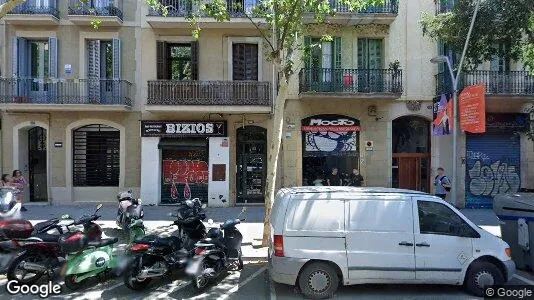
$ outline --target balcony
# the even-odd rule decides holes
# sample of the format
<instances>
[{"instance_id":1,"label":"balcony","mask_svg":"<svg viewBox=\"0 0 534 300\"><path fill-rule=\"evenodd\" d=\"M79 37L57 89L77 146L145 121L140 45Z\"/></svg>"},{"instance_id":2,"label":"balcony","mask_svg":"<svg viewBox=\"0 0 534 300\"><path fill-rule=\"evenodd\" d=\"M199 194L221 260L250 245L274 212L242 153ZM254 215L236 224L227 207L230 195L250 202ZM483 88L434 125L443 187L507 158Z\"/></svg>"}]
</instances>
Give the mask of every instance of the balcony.
<instances>
[{"instance_id":1,"label":"balcony","mask_svg":"<svg viewBox=\"0 0 534 300\"><path fill-rule=\"evenodd\" d=\"M161 12L149 8L147 18L147 22L154 28L189 28L190 23L186 18L195 14L201 15L198 21L202 28L255 28L254 26L246 16L246 14L251 16L258 23L261 19L254 17L253 10L261 0L227 0L227 6L231 21L219 23L214 18L208 17L200 11L200 5L192 0L159 0L167 9L167 16L163 16ZM205 0L205 4L210 2Z\"/></svg>"},{"instance_id":2,"label":"balcony","mask_svg":"<svg viewBox=\"0 0 534 300\"><path fill-rule=\"evenodd\" d=\"M272 105L272 86L270 82L247 81L186 81L164 80L148 81L147 110L152 111L213 111L239 113L254 112L259 112L270 113Z\"/></svg>"},{"instance_id":3,"label":"balcony","mask_svg":"<svg viewBox=\"0 0 534 300\"><path fill-rule=\"evenodd\" d=\"M325 97L350 98L366 98L389 99L396 99L400 97L403 89L402 84L402 70L398 69L326 69L302 69L299 75L299 93L301 99L321 99Z\"/></svg>"},{"instance_id":4,"label":"balcony","mask_svg":"<svg viewBox=\"0 0 534 300\"><path fill-rule=\"evenodd\" d=\"M123 0L89 0L85 3L83 3L78 0L69 0L68 15L69 20L78 25L85 26L91 25L91 23L96 17L101 22L100 26L120 26L123 21Z\"/></svg>"},{"instance_id":5,"label":"balcony","mask_svg":"<svg viewBox=\"0 0 534 300\"><path fill-rule=\"evenodd\" d=\"M328 19L328 23L340 24L350 26L354 25L375 24L382 24L389 25L394 21L398 14L398 4L399 0L385 0L384 4L376 6L370 6L363 10L359 11L350 11L348 7L337 0L330 0L331 5L336 12L336 15ZM309 23L314 23L315 21L313 16L309 15L304 17L304 22Z\"/></svg>"},{"instance_id":6,"label":"balcony","mask_svg":"<svg viewBox=\"0 0 534 300\"><path fill-rule=\"evenodd\" d=\"M16 78L0 78L0 107L16 110L85 110L125 110L130 108L132 104L132 84L126 80L104 79L70 79Z\"/></svg>"},{"instance_id":7,"label":"balcony","mask_svg":"<svg viewBox=\"0 0 534 300\"><path fill-rule=\"evenodd\" d=\"M435 0L436 8L436 14L438 14L452 12L453 9L455 4L456 0Z\"/></svg>"},{"instance_id":8,"label":"balcony","mask_svg":"<svg viewBox=\"0 0 534 300\"><path fill-rule=\"evenodd\" d=\"M57 7L57 1L55 0L42 1L36 0L29 0L19 5L18 5L3 18L6 23L16 25L39 25L37 26L55 25L59 25L59 11ZM0 0L0 5L6 3L6 0Z\"/></svg>"},{"instance_id":9,"label":"balcony","mask_svg":"<svg viewBox=\"0 0 534 300\"><path fill-rule=\"evenodd\" d=\"M527 71L510 71L506 72L492 71L470 71L472 72L462 74L459 83L459 90L463 89L464 87L483 83L486 88L486 95L490 97L497 97L501 98L504 96L514 98L534 98L534 77ZM444 93L451 93L453 90L450 75L444 73L435 74L436 82L436 94L440 95Z\"/></svg>"}]
</instances>

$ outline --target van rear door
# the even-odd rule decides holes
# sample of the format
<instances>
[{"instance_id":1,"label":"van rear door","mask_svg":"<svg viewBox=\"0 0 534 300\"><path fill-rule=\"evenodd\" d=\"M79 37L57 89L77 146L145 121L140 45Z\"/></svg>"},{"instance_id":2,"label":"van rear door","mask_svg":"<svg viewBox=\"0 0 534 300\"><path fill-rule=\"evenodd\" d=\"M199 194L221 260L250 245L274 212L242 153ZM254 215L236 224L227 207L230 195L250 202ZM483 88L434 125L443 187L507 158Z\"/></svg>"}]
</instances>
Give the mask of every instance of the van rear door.
<instances>
[{"instance_id":1,"label":"van rear door","mask_svg":"<svg viewBox=\"0 0 534 300\"><path fill-rule=\"evenodd\" d=\"M359 280L371 279L405 281L415 280L414 234L413 227L412 202L401 197L392 195L378 196L367 196L363 195L348 202L347 233L346 239L347 243L347 257L349 276L350 281L355 282Z\"/></svg>"}]
</instances>

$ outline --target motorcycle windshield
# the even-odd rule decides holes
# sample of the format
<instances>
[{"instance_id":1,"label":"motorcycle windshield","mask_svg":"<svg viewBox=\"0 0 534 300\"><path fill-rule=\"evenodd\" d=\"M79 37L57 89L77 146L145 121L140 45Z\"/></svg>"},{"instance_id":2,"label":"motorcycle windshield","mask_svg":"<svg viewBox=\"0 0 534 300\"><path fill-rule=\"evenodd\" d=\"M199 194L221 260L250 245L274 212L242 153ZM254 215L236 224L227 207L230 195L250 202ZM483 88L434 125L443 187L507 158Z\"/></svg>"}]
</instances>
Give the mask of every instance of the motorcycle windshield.
<instances>
[{"instance_id":1,"label":"motorcycle windshield","mask_svg":"<svg viewBox=\"0 0 534 300\"><path fill-rule=\"evenodd\" d=\"M141 213L142 211L142 206L140 205L132 205L127 208L127 212L129 213L130 218L134 219L138 219L142 217Z\"/></svg>"}]
</instances>

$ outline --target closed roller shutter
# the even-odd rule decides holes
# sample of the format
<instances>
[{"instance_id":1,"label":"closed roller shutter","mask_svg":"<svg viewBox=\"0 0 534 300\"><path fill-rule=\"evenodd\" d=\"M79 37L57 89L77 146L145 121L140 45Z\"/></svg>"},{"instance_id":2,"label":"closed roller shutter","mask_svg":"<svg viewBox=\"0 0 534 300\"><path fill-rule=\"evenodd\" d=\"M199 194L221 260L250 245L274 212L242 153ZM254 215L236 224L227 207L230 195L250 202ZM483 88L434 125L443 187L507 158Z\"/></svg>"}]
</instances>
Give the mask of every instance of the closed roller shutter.
<instances>
[{"instance_id":1,"label":"closed roller shutter","mask_svg":"<svg viewBox=\"0 0 534 300\"><path fill-rule=\"evenodd\" d=\"M466 184L466 208L492 208L493 200L494 196L501 193L516 192L520 189L520 137L509 132L509 134L503 134L467 135Z\"/></svg>"}]
</instances>

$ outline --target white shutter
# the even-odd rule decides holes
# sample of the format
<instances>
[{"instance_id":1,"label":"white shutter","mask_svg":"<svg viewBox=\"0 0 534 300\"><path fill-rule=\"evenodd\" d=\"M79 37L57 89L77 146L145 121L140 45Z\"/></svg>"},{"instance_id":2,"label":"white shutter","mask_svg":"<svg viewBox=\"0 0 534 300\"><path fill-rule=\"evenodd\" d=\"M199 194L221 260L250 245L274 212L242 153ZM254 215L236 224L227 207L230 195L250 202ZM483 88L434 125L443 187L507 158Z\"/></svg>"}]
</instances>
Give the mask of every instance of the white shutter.
<instances>
[{"instance_id":1,"label":"white shutter","mask_svg":"<svg viewBox=\"0 0 534 300\"><path fill-rule=\"evenodd\" d=\"M119 79L121 78L120 74L121 68L121 58L120 60L121 53L120 44L121 44L119 39L113 39L112 43L113 53L113 79Z\"/></svg>"},{"instance_id":2,"label":"white shutter","mask_svg":"<svg viewBox=\"0 0 534 300\"><path fill-rule=\"evenodd\" d=\"M88 43L88 86L88 91L89 103L99 103L101 95L100 84L100 40L89 40Z\"/></svg>"},{"instance_id":3,"label":"white shutter","mask_svg":"<svg viewBox=\"0 0 534 300\"><path fill-rule=\"evenodd\" d=\"M322 65L323 71L325 75L323 79L323 82L331 82L332 62L332 43L330 42L323 42L321 47L322 51Z\"/></svg>"},{"instance_id":4,"label":"white shutter","mask_svg":"<svg viewBox=\"0 0 534 300\"><path fill-rule=\"evenodd\" d=\"M58 43L56 38L54 37L50 37L49 40L49 77L53 78L57 78L58 76Z\"/></svg>"}]
</instances>

